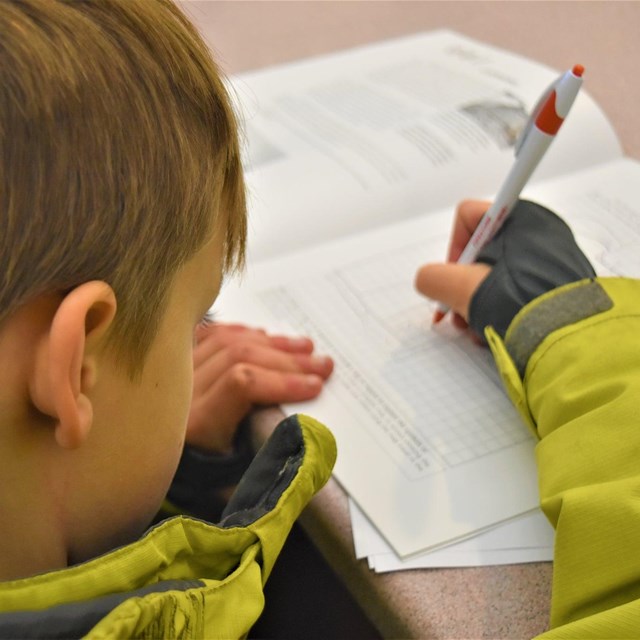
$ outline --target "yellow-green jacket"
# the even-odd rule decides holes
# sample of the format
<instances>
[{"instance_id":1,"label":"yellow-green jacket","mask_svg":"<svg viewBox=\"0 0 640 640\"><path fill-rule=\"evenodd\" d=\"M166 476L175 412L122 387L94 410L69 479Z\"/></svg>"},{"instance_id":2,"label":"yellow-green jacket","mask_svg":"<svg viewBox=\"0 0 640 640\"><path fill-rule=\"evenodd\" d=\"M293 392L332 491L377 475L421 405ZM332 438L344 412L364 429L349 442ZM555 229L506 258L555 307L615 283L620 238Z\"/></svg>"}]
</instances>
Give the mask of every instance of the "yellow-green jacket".
<instances>
[{"instance_id":1,"label":"yellow-green jacket","mask_svg":"<svg viewBox=\"0 0 640 640\"><path fill-rule=\"evenodd\" d=\"M569 285L534 300L515 317L503 341L489 329L488 339L510 395L528 425L540 439L536 449L541 506L556 530L550 631L543 638L640 638L640 281L624 279L601 279Z\"/></svg>"},{"instance_id":2,"label":"yellow-green jacket","mask_svg":"<svg viewBox=\"0 0 640 640\"><path fill-rule=\"evenodd\" d=\"M163 521L136 542L83 564L22 580L0 583L0 637L25 638L236 638L245 636L262 611L264 601L263 587L293 522L310 499L324 484L330 475L336 456L334 439L325 427L305 416L295 416L282 422L246 472L219 525L215 526L201 520L180 516Z\"/></svg>"}]
</instances>

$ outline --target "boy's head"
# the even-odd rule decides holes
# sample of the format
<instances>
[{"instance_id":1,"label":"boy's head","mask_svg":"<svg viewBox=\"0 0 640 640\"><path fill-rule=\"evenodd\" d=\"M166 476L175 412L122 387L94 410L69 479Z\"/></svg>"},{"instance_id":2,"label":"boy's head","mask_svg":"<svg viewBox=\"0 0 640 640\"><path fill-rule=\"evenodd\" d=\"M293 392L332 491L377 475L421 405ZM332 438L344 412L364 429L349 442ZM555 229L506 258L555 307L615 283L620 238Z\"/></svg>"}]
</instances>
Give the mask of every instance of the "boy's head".
<instances>
[{"instance_id":1,"label":"boy's head","mask_svg":"<svg viewBox=\"0 0 640 640\"><path fill-rule=\"evenodd\" d=\"M191 350L194 325L216 296L223 272L243 263L246 226L244 191L235 121L229 99L210 55L192 26L169 0L3 0L0 4L0 394L0 488L0 538L8 542L0 562L0 578L18 576L88 557L124 540L151 515L165 491L181 449L191 393ZM42 549L26 568L16 548ZM20 479L9 487L7 478Z\"/></svg>"},{"instance_id":2,"label":"boy's head","mask_svg":"<svg viewBox=\"0 0 640 640\"><path fill-rule=\"evenodd\" d=\"M172 275L215 231L225 234L225 267L242 260L245 231L244 195L235 121L222 82L208 52L190 24L171 3L159 0L109 0L73 1L3 0L0 12L0 154L0 274L0 322L26 301L42 293L63 292L89 280L105 280L115 291L119 308L113 327L113 343L132 370L139 369L159 321Z\"/></svg>"}]
</instances>

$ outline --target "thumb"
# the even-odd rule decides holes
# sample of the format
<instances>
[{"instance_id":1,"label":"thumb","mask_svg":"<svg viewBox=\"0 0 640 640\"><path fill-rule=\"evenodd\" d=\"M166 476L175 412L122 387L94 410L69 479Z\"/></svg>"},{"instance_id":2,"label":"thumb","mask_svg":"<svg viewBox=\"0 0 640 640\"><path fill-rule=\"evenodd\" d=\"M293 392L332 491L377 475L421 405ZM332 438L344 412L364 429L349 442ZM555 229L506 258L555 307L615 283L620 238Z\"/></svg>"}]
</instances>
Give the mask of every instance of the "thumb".
<instances>
[{"instance_id":1,"label":"thumb","mask_svg":"<svg viewBox=\"0 0 640 640\"><path fill-rule=\"evenodd\" d=\"M468 310L473 295L480 284L487 276L491 270L490 266L482 263L464 264L450 263L442 264L428 264L419 268L415 280L415 287L419 292L429 298L443 303L468 321Z\"/></svg>"}]
</instances>

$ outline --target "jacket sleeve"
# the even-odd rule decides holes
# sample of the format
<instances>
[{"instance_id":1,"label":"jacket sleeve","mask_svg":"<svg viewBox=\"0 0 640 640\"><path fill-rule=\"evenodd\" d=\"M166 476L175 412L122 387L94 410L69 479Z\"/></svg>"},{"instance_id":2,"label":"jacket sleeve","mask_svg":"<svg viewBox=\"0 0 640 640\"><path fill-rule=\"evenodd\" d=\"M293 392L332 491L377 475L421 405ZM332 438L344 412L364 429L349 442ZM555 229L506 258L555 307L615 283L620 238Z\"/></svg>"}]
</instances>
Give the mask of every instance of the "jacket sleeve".
<instances>
[{"instance_id":1,"label":"jacket sleeve","mask_svg":"<svg viewBox=\"0 0 640 640\"><path fill-rule=\"evenodd\" d=\"M556 530L550 630L544 638L637 638L640 627L640 468L640 281L625 279L603 279L578 282L550 292L527 305L513 321L503 341L491 328L486 334L510 397L539 440L536 450L541 507Z\"/></svg>"}]
</instances>

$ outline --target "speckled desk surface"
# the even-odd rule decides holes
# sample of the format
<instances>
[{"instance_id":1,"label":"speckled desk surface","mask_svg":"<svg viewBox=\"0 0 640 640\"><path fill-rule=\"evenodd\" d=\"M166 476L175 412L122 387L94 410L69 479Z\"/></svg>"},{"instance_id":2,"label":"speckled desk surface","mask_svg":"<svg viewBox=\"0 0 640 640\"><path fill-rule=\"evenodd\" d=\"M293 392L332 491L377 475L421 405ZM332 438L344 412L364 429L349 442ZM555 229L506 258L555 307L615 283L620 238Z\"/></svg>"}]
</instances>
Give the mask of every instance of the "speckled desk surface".
<instances>
[{"instance_id":1,"label":"speckled desk surface","mask_svg":"<svg viewBox=\"0 0 640 640\"><path fill-rule=\"evenodd\" d=\"M422 638L455 639L497 638L520 639L531 638L547 629L551 589L552 563L541 563L488 567L411 570L377 575L369 569L366 560L355 560L347 495L333 477L311 502L301 517L302 525L331 566L342 579L367 615L385 638ZM253 429L257 444L262 443L282 417L282 413L275 408L259 411L253 415Z\"/></svg>"},{"instance_id":2,"label":"speckled desk surface","mask_svg":"<svg viewBox=\"0 0 640 640\"><path fill-rule=\"evenodd\" d=\"M640 83L637 79L637 65L640 60L640 2L482 1L316 1L294 2L208 0L187 2L187 12L202 31L227 75L425 30L447 28L530 57L561 70L578 62L586 67L585 87L607 114L617 132L627 155L640 159ZM303 514L303 526L386 638L530 638L547 627L551 586L551 563L541 563L499 567L420 570L375 575L364 561L355 561L346 495L332 479ZM272 410L259 413L253 423L260 438L274 427L280 414Z\"/></svg>"}]
</instances>

